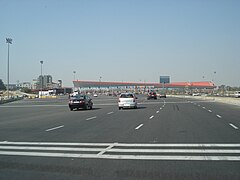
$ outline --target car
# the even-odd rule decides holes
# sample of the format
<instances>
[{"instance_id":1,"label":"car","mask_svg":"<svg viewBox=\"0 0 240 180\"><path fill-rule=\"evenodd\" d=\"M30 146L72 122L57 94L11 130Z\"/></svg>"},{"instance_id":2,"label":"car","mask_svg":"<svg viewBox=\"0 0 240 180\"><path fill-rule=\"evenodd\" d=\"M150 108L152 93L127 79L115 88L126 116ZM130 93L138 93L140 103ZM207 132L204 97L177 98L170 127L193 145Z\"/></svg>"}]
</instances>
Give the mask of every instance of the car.
<instances>
[{"instance_id":1,"label":"car","mask_svg":"<svg viewBox=\"0 0 240 180\"><path fill-rule=\"evenodd\" d=\"M137 97L132 93L121 93L119 97L118 104L119 110L123 109L124 108L135 108L136 110L137 106Z\"/></svg>"},{"instance_id":2,"label":"car","mask_svg":"<svg viewBox=\"0 0 240 180\"><path fill-rule=\"evenodd\" d=\"M240 98L240 91L236 91L234 94L234 97L239 98Z\"/></svg>"},{"instance_id":3,"label":"car","mask_svg":"<svg viewBox=\"0 0 240 180\"><path fill-rule=\"evenodd\" d=\"M72 112L73 109L92 109L93 105L92 99L87 95L81 94L77 94L75 95L70 95L69 98L69 108Z\"/></svg>"},{"instance_id":4,"label":"car","mask_svg":"<svg viewBox=\"0 0 240 180\"><path fill-rule=\"evenodd\" d=\"M162 98L166 98L166 94L164 93L162 93L158 95L160 96L158 97Z\"/></svg>"},{"instance_id":5,"label":"car","mask_svg":"<svg viewBox=\"0 0 240 180\"><path fill-rule=\"evenodd\" d=\"M200 93L193 93L192 96L200 96Z\"/></svg>"},{"instance_id":6,"label":"car","mask_svg":"<svg viewBox=\"0 0 240 180\"><path fill-rule=\"evenodd\" d=\"M156 92L152 91L148 93L148 98L147 96L148 101L150 99L157 99L157 95Z\"/></svg>"},{"instance_id":7,"label":"car","mask_svg":"<svg viewBox=\"0 0 240 180\"><path fill-rule=\"evenodd\" d=\"M95 97L98 97L98 95L96 94L92 95Z\"/></svg>"}]
</instances>

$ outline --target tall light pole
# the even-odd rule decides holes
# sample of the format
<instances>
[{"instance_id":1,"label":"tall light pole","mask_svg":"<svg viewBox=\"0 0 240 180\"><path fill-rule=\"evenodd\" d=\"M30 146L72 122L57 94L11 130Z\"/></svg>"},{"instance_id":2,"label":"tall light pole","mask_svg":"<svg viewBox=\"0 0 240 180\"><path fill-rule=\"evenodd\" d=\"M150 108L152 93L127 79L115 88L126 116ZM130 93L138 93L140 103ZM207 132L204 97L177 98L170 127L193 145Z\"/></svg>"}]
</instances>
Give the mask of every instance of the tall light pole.
<instances>
[{"instance_id":1,"label":"tall light pole","mask_svg":"<svg viewBox=\"0 0 240 180\"><path fill-rule=\"evenodd\" d=\"M7 76L7 96L9 100L9 45L12 44L12 39L10 38L6 38L6 42L8 45L8 58L7 69L8 67Z\"/></svg>"},{"instance_id":2,"label":"tall light pole","mask_svg":"<svg viewBox=\"0 0 240 180\"><path fill-rule=\"evenodd\" d=\"M76 71L73 71L74 75L74 80L75 82L75 77Z\"/></svg>"},{"instance_id":3,"label":"tall light pole","mask_svg":"<svg viewBox=\"0 0 240 180\"><path fill-rule=\"evenodd\" d=\"M42 97L43 83L42 69L43 61L40 61L41 67L41 90L40 97Z\"/></svg>"}]
</instances>

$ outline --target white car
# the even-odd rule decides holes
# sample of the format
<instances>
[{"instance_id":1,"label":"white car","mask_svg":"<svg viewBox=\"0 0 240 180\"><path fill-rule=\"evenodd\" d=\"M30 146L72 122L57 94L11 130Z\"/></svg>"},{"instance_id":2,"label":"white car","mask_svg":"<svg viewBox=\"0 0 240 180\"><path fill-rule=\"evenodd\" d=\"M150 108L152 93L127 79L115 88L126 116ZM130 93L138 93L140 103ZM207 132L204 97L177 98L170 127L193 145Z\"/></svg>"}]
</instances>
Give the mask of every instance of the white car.
<instances>
[{"instance_id":1,"label":"white car","mask_svg":"<svg viewBox=\"0 0 240 180\"><path fill-rule=\"evenodd\" d=\"M118 104L119 110L123 109L124 108L135 108L136 110L137 106L137 97L132 93L122 93L121 95L120 93Z\"/></svg>"},{"instance_id":2,"label":"white car","mask_svg":"<svg viewBox=\"0 0 240 180\"><path fill-rule=\"evenodd\" d=\"M234 95L236 98L240 98L240 91L236 91Z\"/></svg>"}]
</instances>

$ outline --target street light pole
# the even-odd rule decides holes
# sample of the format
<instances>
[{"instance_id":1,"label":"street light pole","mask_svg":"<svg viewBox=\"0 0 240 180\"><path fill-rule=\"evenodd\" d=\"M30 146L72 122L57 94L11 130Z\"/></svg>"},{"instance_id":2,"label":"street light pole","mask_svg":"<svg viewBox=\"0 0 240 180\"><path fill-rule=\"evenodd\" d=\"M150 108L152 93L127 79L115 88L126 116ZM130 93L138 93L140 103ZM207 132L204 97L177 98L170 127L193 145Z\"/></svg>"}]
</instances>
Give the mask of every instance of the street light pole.
<instances>
[{"instance_id":1,"label":"street light pole","mask_svg":"<svg viewBox=\"0 0 240 180\"><path fill-rule=\"evenodd\" d=\"M76 71L73 71L74 75L74 80L75 82L75 77Z\"/></svg>"},{"instance_id":2,"label":"street light pole","mask_svg":"<svg viewBox=\"0 0 240 180\"><path fill-rule=\"evenodd\" d=\"M9 100L9 45L12 44L12 39L10 38L6 38L6 42L8 45L8 61L7 66L8 70L7 75L7 96Z\"/></svg>"},{"instance_id":3,"label":"street light pole","mask_svg":"<svg viewBox=\"0 0 240 180\"><path fill-rule=\"evenodd\" d=\"M42 97L43 83L42 69L43 61L40 61L41 67L41 88L40 99Z\"/></svg>"}]
</instances>

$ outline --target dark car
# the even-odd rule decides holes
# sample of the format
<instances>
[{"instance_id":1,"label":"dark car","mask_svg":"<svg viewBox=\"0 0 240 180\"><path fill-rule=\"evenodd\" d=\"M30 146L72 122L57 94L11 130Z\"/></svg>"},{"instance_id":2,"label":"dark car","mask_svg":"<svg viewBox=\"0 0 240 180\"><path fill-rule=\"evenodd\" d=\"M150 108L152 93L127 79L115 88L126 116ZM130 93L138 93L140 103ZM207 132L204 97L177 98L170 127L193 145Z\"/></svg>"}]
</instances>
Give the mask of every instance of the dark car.
<instances>
[{"instance_id":1,"label":"dark car","mask_svg":"<svg viewBox=\"0 0 240 180\"><path fill-rule=\"evenodd\" d=\"M92 109L93 105L92 99L88 96L87 95L77 94L78 95L73 95L69 97L69 107L71 111L74 109Z\"/></svg>"},{"instance_id":2,"label":"dark car","mask_svg":"<svg viewBox=\"0 0 240 180\"><path fill-rule=\"evenodd\" d=\"M157 95L156 92L151 91L151 92L148 93L148 98L147 96L148 101L150 99L157 99Z\"/></svg>"}]
</instances>

